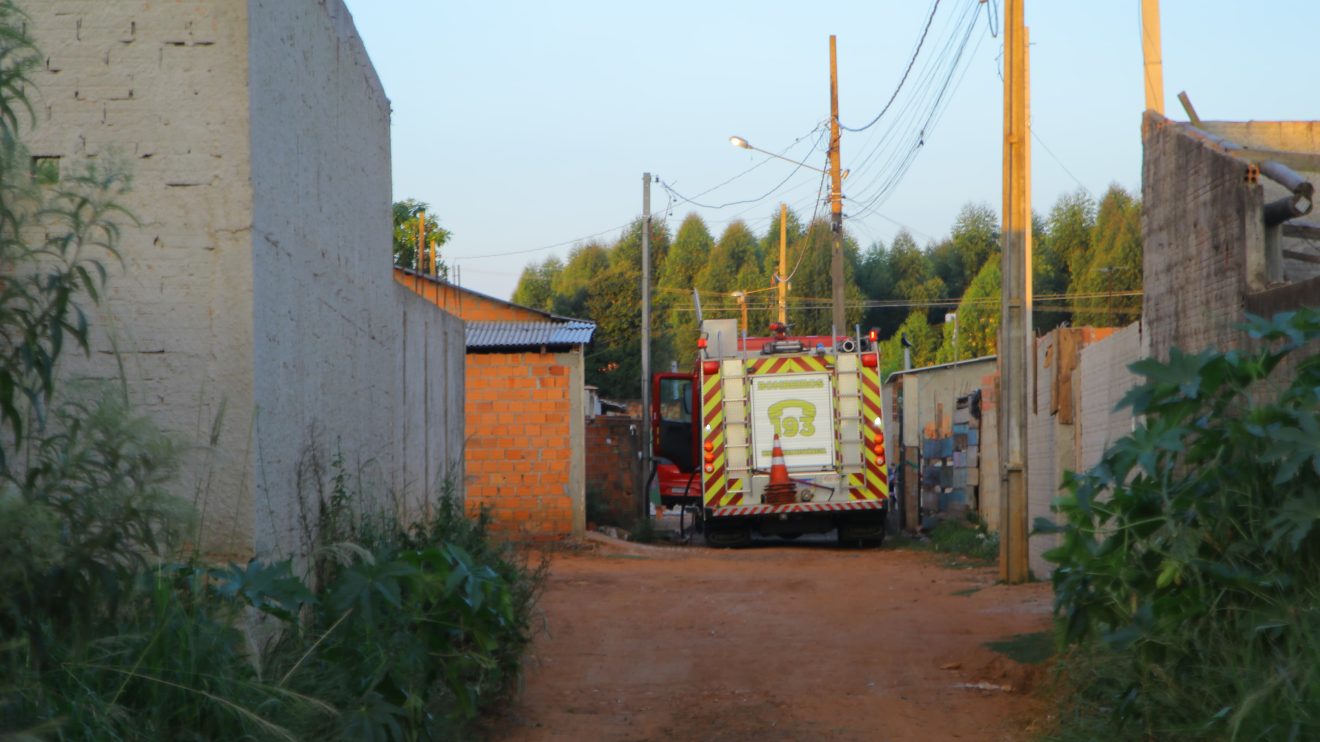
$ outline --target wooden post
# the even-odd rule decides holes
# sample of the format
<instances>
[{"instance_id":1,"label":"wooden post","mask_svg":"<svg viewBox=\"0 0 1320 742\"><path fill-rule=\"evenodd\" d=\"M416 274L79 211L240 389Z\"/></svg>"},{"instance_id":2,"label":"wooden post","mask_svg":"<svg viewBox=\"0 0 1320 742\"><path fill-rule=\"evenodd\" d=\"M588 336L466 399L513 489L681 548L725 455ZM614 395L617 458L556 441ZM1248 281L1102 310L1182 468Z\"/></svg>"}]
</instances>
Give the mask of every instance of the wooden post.
<instances>
[{"instance_id":1,"label":"wooden post","mask_svg":"<svg viewBox=\"0 0 1320 742\"><path fill-rule=\"evenodd\" d=\"M840 130L838 108L838 88L836 54L836 35L830 35L830 73L831 129L829 157L831 184L831 204L833 237L831 255L832 309L832 333L846 332L843 251L841 175L840 162Z\"/></svg>"},{"instance_id":2,"label":"wooden post","mask_svg":"<svg viewBox=\"0 0 1320 742\"><path fill-rule=\"evenodd\" d=\"M1005 38L1002 265L1001 319L998 358L1000 381L999 427L1001 468L1001 538L1000 571L1002 579L1013 584L1029 579L1027 492L1027 464L1028 384L1034 361L1030 352L1032 290L1031 275L1031 236L1028 80L1028 33L1024 23L1024 0L1005 0L1004 34Z\"/></svg>"},{"instance_id":3,"label":"wooden post","mask_svg":"<svg viewBox=\"0 0 1320 742\"><path fill-rule=\"evenodd\" d=\"M417 216L418 230L417 244L416 248L417 254L416 259L417 269L419 273L427 273L425 243L426 219L424 211L419 211Z\"/></svg>"},{"instance_id":4,"label":"wooden post","mask_svg":"<svg viewBox=\"0 0 1320 742\"><path fill-rule=\"evenodd\" d=\"M1162 57L1159 0L1142 0L1142 42L1144 62L1145 96L1146 108L1164 115L1164 92L1162 70Z\"/></svg>"},{"instance_id":5,"label":"wooden post","mask_svg":"<svg viewBox=\"0 0 1320 742\"><path fill-rule=\"evenodd\" d=\"M651 288L651 257L650 232L652 224L650 199L652 176L648 171L643 176L643 212L641 224L641 346L641 390L642 408L638 427L641 444L641 480L637 490L637 517L645 519L650 517L650 500L647 488L647 480L652 463L652 448L653 432L651 428Z\"/></svg>"},{"instance_id":6,"label":"wooden post","mask_svg":"<svg viewBox=\"0 0 1320 742\"><path fill-rule=\"evenodd\" d=\"M786 204L781 203L780 241L778 277L778 323L786 324L787 271L786 266L786 215L787 209Z\"/></svg>"}]
</instances>

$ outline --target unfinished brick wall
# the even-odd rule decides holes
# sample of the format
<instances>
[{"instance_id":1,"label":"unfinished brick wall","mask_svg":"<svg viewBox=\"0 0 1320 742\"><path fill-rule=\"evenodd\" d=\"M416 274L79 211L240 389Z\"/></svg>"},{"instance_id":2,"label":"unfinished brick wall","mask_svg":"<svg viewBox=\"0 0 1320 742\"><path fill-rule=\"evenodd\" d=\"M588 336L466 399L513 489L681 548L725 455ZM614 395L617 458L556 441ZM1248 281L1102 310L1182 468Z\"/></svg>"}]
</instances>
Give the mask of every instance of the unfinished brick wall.
<instances>
[{"instance_id":1,"label":"unfinished brick wall","mask_svg":"<svg viewBox=\"0 0 1320 742\"><path fill-rule=\"evenodd\" d=\"M597 416L586 421L587 471L588 486L594 497L599 497L602 509L613 514L626 524L636 509L635 495L641 474L640 451L645 439L639 418L619 416Z\"/></svg>"},{"instance_id":2,"label":"unfinished brick wall","mask_svg":"<svg viewBox=\"0 0 1320 742\"><path fill-rule=\"evenodd\" d=\"M484 508L490 512L495 529L518 537L551 538L566 536L581 528L580 503L576 505L572 473L573 453L573 419L581 414L580 392L571 387L573 358L580 364L580 354L518 353L469 353L467 357L466 445L467 509L474 514Z\"/></svg>"}]
</instances>

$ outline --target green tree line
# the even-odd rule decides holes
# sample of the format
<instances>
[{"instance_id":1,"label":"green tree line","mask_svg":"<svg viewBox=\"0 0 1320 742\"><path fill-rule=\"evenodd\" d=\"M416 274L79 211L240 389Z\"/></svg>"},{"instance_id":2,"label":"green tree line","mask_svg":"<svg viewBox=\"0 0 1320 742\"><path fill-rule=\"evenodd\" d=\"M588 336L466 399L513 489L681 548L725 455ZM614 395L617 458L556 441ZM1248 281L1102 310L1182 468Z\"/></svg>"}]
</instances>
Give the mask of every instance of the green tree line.
<instances>
[{"instance_id":1,"label":"green tree line","mask_svg":"<svg viewBox=\"0 0 1320 742\"><path fill-rule=\"evenodd\" d=\"M863 250L846 228L844 238L847 333L856 325L880 330L882 363L887 373L902 366L904 336L910 345L914 367L994 354L1000 302L999 215L986 204L968 203L960 210L947 236L921 247L907 230L900 231L888 245L876 240ZM747 306L748 334L762 336L777 314L780 211L775 209L760 235L742 219L731 222L717 236L700 216L689 213L673 231L668 221L654 220L651 227L653 369L690 368L698 335L694 290L705 317L741 318L740 291ZM1082 189L1059 197L1047 216L1033 217L1033 285L1040 298L1033 317L1038 333L1068 322L1074 325L1122 326L1140 317L1140 298L1124 294L1141 288L1140 201L1115 184L1098 200ZM574 247L565 260L555 256L525 267L512 298L517 303L562 315L594 320L599 326L586 360L587 383L597 385L606 398L636 398L640 382L641 220L636 220L613 243L591 242ZM806 223L790 210L785 220L787 240L788 322L793 335L830 333L830 254L833 233L826 218Z\"/></svg>"}]
</instances>

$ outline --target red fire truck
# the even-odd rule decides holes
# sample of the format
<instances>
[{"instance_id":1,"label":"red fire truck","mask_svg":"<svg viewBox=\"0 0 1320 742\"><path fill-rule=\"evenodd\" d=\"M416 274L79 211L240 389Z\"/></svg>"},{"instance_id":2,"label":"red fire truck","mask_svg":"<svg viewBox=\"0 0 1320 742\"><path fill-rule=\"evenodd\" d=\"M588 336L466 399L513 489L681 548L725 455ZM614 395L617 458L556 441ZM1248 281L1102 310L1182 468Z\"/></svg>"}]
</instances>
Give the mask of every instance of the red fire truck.
<instances>
[{"instance_id":1,"label":"red fire truck","mask_svg":"<svg viewBox=\"0 0 1320 742\"><path fill-rule=\"evenodd\" d=\"M739 338L734 320L704 320L693 372L652 375L651 437L662 504L692 509L709 545L734 546L750 543L753 534L790 537L836 530L841 544L877 544L883 541L889 491L880 389L879 358L874 337L788 336L783 325L773 325L770 337ZM783 456L796 491L788 502L766 497L775 435L781 439Z\"/></svg>"}]
</instances>

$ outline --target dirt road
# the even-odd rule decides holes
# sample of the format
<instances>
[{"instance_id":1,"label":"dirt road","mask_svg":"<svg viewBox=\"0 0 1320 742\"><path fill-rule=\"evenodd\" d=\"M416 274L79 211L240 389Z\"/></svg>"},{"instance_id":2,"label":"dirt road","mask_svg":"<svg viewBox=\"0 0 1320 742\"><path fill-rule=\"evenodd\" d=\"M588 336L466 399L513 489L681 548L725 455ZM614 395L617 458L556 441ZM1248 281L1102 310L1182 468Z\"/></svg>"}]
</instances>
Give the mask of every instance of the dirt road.
<instances>
[{"instance_id":1,"label":"dirt road","mask_svg":"<svg viewBox=\"0 0 1320 742\"><path fill-rule=\"evenodd\" d=\"M523 692L492 734L505 740L1021 740L1040 709L1022 690L1034 671L984 647L983 643L1049 627L1049 588L1042 583L1015 587L996 585L994 569L948 569L938 555L893 549L850 551L823 545L795 543L731 551L598 544L591 553L556 556L542 604L545 628L533 645Z\"/></svg>"}]
</instances>

